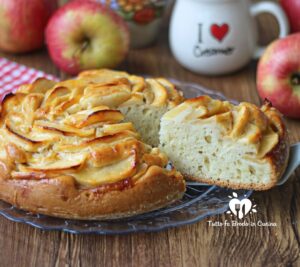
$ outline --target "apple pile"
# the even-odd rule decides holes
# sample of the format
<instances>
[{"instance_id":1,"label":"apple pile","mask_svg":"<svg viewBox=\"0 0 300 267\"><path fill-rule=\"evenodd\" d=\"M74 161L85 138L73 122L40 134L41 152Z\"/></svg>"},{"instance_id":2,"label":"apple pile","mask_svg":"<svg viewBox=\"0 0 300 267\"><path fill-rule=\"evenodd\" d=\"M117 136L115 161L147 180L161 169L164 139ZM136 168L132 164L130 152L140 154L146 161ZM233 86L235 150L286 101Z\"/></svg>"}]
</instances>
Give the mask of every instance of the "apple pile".
<instances>
[{"instance_id":1,"label":"apple pile","mask_svg":"<svg viewBox=\"0 0 300 267\"><path fill-rule=\"evenodd\" d=\"M64 71L70 74L76 74L82 70L97 68L113 68L123 61L129 49L129 31L127 25L120 16L110 9L94 0L74 0L56 10L58 5L56 0L31 0L29 4L27 0L0 0L0 50L5 52L20 53L32 51L41 48L45 39L50 56L55 64Z\"/></svg>"}]
</instances>

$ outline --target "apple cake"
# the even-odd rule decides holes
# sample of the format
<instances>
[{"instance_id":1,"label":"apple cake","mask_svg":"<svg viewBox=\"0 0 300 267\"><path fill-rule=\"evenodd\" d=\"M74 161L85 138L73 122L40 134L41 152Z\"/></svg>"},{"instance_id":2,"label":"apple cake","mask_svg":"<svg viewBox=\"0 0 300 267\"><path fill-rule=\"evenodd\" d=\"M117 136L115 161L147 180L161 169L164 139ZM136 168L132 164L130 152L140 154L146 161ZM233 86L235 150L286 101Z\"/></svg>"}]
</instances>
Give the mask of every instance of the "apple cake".
<instances>
[{"instance_id":1,"label":"apple cake","mask_svg":"<svg viewBox=\"0 0 300 267\"><path fill-rule=\"evenodd\" d=\"M181 103L184 99L181 92L177 90L171 82L163 78L146 78L134 75L130 75L125 72L104 69L99 70L85 71L79 74L78 79L89 83L89 96L86 100L88 103L97 101L99 104L103 104L119 110L123 113L127 122L132 122L135 127L140 134L143 141L155 147L159 146L159 136L160 120L163 115L169 110Z\"/></svg>"},{"instance_id":2,"label":"apple cake","mask_svg":"<svg viewBox=\"0 0 300 267\"><path fill-rule=\"evenodd\" d=\"M149 127L148 117L152 124L159 115L152 115L162 109L172 106L172 100L176 103L182 98L166 80L141 80L137 77L103 70L99 72L84 72L76 79L56 83L45 79L39 79L32 84L22 86L17 92L6 96L1 105L0 132L0 198L22 209L52 216L77 219L107 219L130 216L160 208L182 197L185 190L185 183L181 174L174 169L166 169L168 158L160 150L142 142L132 123L124 120L124 115L115 108L129 106L129 102L137 105L146 102L144 111L137 109L133 112L153 112L149 117L141 115L140 122L136 119L135 124L139 127ZM131 111L127 110L128 121L132 116ZM147 140L157 142L156 137L151 139L148 134ZM150 111L150 106L157 110Z\"/></svg>"},{"instance_id":3,"label":"apple cake","mask_svg":"<svg viewBox=\"0 0 300 267\"><path fill-rule=\"evenodd\" d=\"M185 176L197 181L237 189L267 190L276 184L286 167L289 153L288 138L286 129L281 116L278 111L271 107L271 103L265 103L261 108L249 103L241 103L237 106L225 101L214 100L207 96L202 96L187 100L165 114L162 118L160 132L160 147L169 157L174 166Z\"/></svg>"}]
</instances>

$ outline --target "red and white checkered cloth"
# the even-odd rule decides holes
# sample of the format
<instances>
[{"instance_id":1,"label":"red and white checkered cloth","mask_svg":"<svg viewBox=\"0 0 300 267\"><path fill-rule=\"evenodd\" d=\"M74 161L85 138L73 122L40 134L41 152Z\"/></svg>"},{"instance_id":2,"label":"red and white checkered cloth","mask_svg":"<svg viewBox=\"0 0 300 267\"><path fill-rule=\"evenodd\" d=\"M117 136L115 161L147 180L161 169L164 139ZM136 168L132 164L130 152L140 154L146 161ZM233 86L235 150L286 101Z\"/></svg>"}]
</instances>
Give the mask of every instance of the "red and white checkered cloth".
<instances>
[{"instance_id":1,"label":"red and white checkered cloth","mask_svg":"<svg viewBox=\"0 0 300 267\"><path fill-rule=\"evenodd\" d=\"M0 100L5 95L18 89L20 85L30 83L40 77L43 77L54 80L59 80L54 76L35 69L24 66L15 62L10 61L4 58L0 58Z\"/></svg>"}]
</instances>

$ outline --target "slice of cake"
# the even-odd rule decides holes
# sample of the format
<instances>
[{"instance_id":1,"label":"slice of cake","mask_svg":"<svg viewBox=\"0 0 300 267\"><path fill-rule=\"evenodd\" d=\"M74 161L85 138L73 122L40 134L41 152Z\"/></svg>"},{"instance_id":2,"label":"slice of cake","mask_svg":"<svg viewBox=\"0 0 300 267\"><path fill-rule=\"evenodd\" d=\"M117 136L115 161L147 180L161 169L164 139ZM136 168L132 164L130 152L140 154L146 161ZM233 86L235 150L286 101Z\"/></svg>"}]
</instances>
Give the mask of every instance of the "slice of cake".
<instances>
[{"instance_id":1,"label":"slice of cake","mask_svg":"<svg viewBox=\"0 0 300 267\"><path fill-rule=\"evenodd\" d=\"M160 133L160 146L168 155L171 161L178 170L191 179L201 182L238 189L246 189L265 190L275 185L280 178L287 164L289 150L287 132L280 114L268 102L260 108L250 103L242 103L237 106L225 101L214 100L207 96L202 96L186 101L168 112L162 117Z\"/></svg>"}]
</instances>

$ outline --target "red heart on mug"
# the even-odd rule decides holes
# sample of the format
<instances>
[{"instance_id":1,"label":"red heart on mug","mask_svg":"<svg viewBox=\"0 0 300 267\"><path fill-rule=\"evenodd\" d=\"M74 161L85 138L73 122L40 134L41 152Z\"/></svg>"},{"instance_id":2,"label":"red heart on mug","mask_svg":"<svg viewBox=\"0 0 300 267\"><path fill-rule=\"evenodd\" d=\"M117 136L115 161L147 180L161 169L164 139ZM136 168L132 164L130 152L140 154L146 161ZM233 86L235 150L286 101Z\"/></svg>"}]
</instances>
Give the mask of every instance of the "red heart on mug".
<instances>
[{"instance_id":1,"label":"red heart on mug","mask_svg":"<svg viewBox=\"0 0 300 267\"><path fill-rule=\"evenodd\" d=\"M229 31L229 25L225 23L225 24L218 26L220 25L216 24L211 25L210 31L211 29L211 34L220 42L222 41Z\"/></svg>"}]
</instances>

